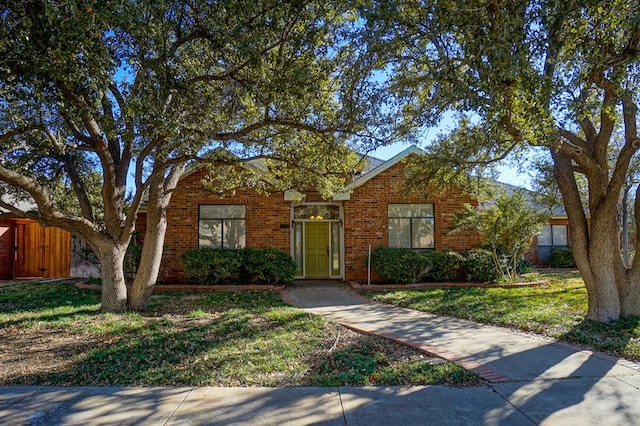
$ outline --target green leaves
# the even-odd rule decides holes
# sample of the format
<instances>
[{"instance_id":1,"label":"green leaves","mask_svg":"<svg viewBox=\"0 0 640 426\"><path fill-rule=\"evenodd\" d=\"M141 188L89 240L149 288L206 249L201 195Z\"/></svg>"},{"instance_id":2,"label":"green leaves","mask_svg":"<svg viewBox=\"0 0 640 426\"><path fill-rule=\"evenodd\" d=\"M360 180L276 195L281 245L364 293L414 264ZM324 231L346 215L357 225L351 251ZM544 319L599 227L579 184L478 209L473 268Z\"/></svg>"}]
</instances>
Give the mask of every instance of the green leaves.
<instances>
[{"instance_id":1,"label":"green leaves","mask_svg":"<svg viewBox=\"0 0 640 426\"><path fill-rule=\"evenodd\" d=\"M124 250L134 229L137 214L145 201L150 214L147 229L165 229L154 222L163 222L171 194L185 165L210 149L221 148L235 155L236 163L261 158L265 175L253 178L250 183L267 182L278 190L315 185L323 195L334 193L352 173L356 158L347 148L371 141L368 93L352 89L367 87L367 82L354 82L346 35L356 19L350 3L339 0L305 2L270 0L261 1L237 0L210 1L126 0L82 4L66 0L7 3L0 13L0 177L15 193L38 205L38 220L82 236L97 252ZM150 287L157 276L158 263L149 261L158 256L164 235L154 235L153 243L144 245L142 258L155 265L135 280L132 288ZM228 183L235 181L223 178L238 169L227 163L215 173ZM31 213L14 209L14 214L35 218ZM124 281L103 288L120 288L124 293ZM128 298L131 307L143 304Z\"/></svg>"},{"instance_id":2,"label":"green leaves","mask_svg":"<svg viewBox=\"0 0 640 426\"><path fill-rule=\"evenodd\" d=\"M478 231L484 235L483 244L487 249L491 251L495 267L503 277L509 280L515 279L522 257L529 249L534 238L540 231L549 218L549 213L545 210L537 211L522 191L510 195L502 194L491 198L482 205L476 208L466 204L463 210L456 217L456 226L452 232L463 230ZM502 261L503 255L509 260L506 264Z\"/></svg>"}]
</instances>

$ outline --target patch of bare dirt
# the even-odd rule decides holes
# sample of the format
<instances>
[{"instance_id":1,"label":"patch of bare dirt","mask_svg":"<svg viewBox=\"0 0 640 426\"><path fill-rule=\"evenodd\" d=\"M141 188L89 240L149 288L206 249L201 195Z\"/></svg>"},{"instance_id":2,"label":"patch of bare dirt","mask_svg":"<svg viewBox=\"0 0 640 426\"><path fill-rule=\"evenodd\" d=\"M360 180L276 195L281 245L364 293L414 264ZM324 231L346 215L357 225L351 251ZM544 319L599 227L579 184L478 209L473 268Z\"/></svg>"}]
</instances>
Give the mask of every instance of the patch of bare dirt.
<instances>
[{"instance_id":1,"label":"patch of bare dirt","mask_svg":"<svg viewBox=\"0 0 640 426\"><path fill-rule=\"evenodd\" d=\"M107 344L116 337L109 334L78 333L60 328L49 329L42 327L25 328L18 326L0 328L0 385L30 385L47 383L47 375L59 372L73 372L75 365L79 363L84 355L98 347ZM360 334L341 326L335 328L335 334L330 337L325 348L320 348L313 358L321 359L327 357L331 352L365 346L374 351L382 353L389 364L403 362L430 359L425 354L387 339ZM164 313L178 330L196 327L211 321L211 317L205 318L192 318L188 316ZM304 385L304 377L299 377L286 385L296 386ZM156 321L162 319L146 318L146 321Z\"/></svg>"},{"instance_id":2,"label":"patch of bare dirt","mask_svg":"<svg viewBox=\"0 0 640 426\"><path fill-rule=\"evenodd\" d=\"M86 336L69 334L66 330L56 329L21 329L17 327L0 329L0 339L3 343L0 347L0 384L32 384L40 380L36 378L49 373L64 371L72 369L82 355L99 344L99 339Z\"/></svg>"}]
</instances>

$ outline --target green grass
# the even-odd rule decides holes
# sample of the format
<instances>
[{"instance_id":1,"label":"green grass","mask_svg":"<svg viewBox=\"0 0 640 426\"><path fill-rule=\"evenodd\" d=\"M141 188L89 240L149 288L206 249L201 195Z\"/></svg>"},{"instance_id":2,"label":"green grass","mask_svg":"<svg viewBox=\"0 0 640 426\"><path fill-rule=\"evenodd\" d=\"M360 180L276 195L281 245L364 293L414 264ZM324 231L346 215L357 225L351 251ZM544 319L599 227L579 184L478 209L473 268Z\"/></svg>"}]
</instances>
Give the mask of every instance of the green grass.
<instances>
[{"instance_id":1,"label":"green grass","mask_svg":"<svg viewBox=\"0 0 640 426\"><path fill-rule=\"evenodd\" d=\"M331 352L336 338L336 325L286 304L277 292L161 293L153 296L148 311L143 313L106 314L99 311L100 292L77 289L68 284L21 284L0 289L0 369L0 385L162 386L173 385L198 386L278 386L372 384L478 384L480 378L450 363L434 364L416 362L416 357L404 360L394 356L388 343L376 338L358 335Z\"/></svg>"},{"instance_id":2,"label":"green grass","mask_svg":"<svg viewBox=\"0 0 640 426\"><path fill-rule=\"evenodd\" d=\"M475 385L479 383L479 379L476 374L463 369L455 364L437 359L414 359L399 363L391 364L386 356L378 346L379 341L370 337L364 336L345 348L335 351L319 362L310 379L310 385L319 386L370 386L374 385L399 386L418 384L424 385L433 384L446 384L458 386Z\"/></svg>"},{"instance_id":3,"label":"green grass","mask_svg":"<svg viewBox=\"0 0 640 426\"><path fill-rule=\"evenodd\" d=\"M633 360L640 360L640 318L623 319L606 325L585 320L587 309L587 296L583 281L578 274L546 274L542 277L550 282L545 286L504 288L448 288L417 290L401 290L366 294L374 300L441 315L451 316L541 334L561 340L584 345L617 356Z\"/></svg>"}]
</instances>

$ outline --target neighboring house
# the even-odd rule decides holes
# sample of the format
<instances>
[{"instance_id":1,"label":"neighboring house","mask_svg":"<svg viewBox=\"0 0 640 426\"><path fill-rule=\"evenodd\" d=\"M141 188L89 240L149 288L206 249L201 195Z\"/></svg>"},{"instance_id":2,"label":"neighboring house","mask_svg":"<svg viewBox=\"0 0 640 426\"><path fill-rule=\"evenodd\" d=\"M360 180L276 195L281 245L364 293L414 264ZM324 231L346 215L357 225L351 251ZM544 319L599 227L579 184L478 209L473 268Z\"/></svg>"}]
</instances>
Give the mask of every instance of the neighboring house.
<instances>
[{"instance_id":1,"label":"neighboring house","mask_svg":"<svg viewBox=\"0 0 640 426\"><path fill-rule=\"evenodd\" d=\"M532 243L530 250L525 255L526 260L537 265L544 265L548 262L551 251L555 248L570 246L570 238L568 218L564 206L557 204L551 207L549 222L541 231ZM545 206L535 201L535 194L531 191L525 189L529 202L534 208L542 210L548 210L550 206ZM508 184L498 182L498 184L508 195L524 189Z\"/></svg>"},{"instance_id":2,"label":"neighboring house","mask_svg":"<svg viewBox=\"0 0 640 426\"><path fill-rule=\"evenodd\" d=\"M550 219L549 224L544 226L541 232L534 241L532 245L532 249L528 260L535 264L545 264L548 262L551 252L555 248L571 246L568 222L568 218L564 215L554 213Z\"/></svg>"},{"instance_id":3,"label":"neighboring house","mask_svg":"<svg viewBox=\"0 0 640 426\"><path fill-rule=\"evenodd\" d=\"M30 219L11 218L0 220L0 280L36 278L61 278L99 276L100 272L95 265L88 261L86 254L88 249L85 243L68 232L54 227L45 227ZM16 206L25 211L31 210L36 206L23 202L18 202Z\"/></svg>"}]
</instances>

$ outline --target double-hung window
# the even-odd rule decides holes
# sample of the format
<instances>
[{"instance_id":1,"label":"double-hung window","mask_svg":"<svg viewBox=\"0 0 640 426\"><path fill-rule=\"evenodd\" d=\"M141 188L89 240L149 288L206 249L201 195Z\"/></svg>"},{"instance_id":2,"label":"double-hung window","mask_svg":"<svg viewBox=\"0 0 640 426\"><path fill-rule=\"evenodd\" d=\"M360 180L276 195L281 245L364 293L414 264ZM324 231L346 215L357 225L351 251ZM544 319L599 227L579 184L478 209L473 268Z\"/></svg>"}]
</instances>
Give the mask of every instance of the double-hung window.
<instances>
[{"instance_id":1,"label":"double-hung window","mask_svg":"<svg viewBox=\"0 0 640 426\"><path fill-rule=\"evenodd\" d=\"M435 247L434 240L434 208L433 204L388 204L388 235L389 247L402 247L416 249L432 249Z\"/></svg>"},{"instance_id":2,"label":"double-hung window","mask_svg":"<svg viewBox=\"0 0 640 426\"><path fill-rule=\"evenodd\" d=\"M246 247L246 232L245 209L245 205L199 205L199 247L204 247L234 249L238 249Z\"/></svg>"},{"instance_id":3,"label":"double-hung window","mask_svg":"<svg viewBox=\"0 0 640 426\"><path fill-rule=\"evenodd\" d=\"M542 230L538 236L538 261L547 261L553 248L558 247L565 247L569 245L568 238L567 225L547 225L542 228Z\"/></svg>"}]
</instances>

